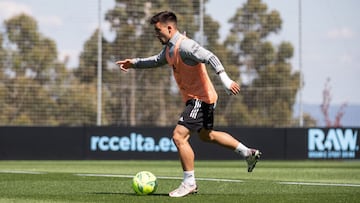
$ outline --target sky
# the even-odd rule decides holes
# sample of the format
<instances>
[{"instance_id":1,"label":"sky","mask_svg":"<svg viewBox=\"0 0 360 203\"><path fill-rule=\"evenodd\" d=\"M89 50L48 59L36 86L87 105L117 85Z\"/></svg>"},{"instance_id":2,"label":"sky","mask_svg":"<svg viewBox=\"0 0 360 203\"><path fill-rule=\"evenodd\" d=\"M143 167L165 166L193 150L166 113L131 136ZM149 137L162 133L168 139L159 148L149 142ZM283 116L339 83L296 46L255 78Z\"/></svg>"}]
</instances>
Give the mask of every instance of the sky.
<instances>
[{"instance_id":1,"label":"sky","mask_svg":"<svg viewBox=\"0 0 360 203\"><path fill-rule=\"evenodd\" d=\"M332 98L331 104L341 104L345 102L349 105L360 105L360 91L356 88L360 88L360 12L358 12L360 1L356 0L293 0L289 1L279 0L263 0L267 5L269 10L278 10L283 21L281 32L271 36L269 40L276 44L287 40L294 46L295 50L291 63L294 70L301 70L304 77L304 87L302 93L302 102L308 104L322 104L322 94L327 78L330 78L330 82ZM66 55L70 56L69 66L76 67L78 62L78 57L83 48L83 44L91 35L98 25L98 0L0 0L0 23L14 15L23 12L32 15L37 20L40 32L46 36L56 41L61 61ZM207 13L220 23L220 35L223 41L230 28L228 21L235 13L237 8L244 4L246 0L209 0L205 7ZM101 11L103 15L108 10L114 7L114 0L102 0ZM102 30L109 30L109 23L102 22ZM301 20L299 16L299 2L301 2ZM113 37L110 33L106 33L105 37L109 38ZM299 33L299 21L301 21L301 35ZM301 55L299 40L301 36ZM4 29L1 24L0 29Z\"/></svg>"}]
</instances>

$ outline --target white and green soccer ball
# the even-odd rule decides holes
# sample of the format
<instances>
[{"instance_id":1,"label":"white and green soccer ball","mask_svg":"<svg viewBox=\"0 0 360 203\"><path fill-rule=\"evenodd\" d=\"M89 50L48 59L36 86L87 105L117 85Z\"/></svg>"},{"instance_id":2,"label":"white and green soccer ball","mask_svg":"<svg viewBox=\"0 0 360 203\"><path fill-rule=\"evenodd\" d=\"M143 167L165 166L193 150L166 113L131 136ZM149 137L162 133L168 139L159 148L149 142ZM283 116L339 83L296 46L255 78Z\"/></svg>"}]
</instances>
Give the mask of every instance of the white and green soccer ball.
<instances>
[{"instance_id":1,"label":"white and green soccer ball","mask_svg":"<svg viewBox=\"0 0 360 203\"><path fill-rule=\"evenodd\" d=\"M157 177L152 173L148 171L142 171L140 172L139 172L133 177L132 186L136 194L141 195L146 195L151 194L155 192L158 186Z\"/></svg>"}]
</instances>

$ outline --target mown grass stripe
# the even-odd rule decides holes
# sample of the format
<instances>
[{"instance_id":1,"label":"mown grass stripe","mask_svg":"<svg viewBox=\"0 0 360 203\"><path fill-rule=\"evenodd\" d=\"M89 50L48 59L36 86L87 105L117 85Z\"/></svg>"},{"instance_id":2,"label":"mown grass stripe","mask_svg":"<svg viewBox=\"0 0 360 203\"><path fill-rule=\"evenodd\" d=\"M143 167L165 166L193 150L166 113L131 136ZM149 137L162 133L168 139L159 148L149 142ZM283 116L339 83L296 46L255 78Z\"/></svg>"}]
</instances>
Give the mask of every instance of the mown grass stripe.
<instances>
[{"instance_id":1,"label":"mown grass stripe","mask_svg":"<svg viewBox=\"0 0 360 203\"><path fill-rule=\"evenodd\" d=\"M4 173L17 174L32 174L36 175L41 174L46 174L46 172L29 171L25 171L11 170L0 170L0 173Z\"/></svg>"},{"instance_id":2,"label":"mown grass stripe","mask_svg":"<svg viewBox=\"0 0 360 203\"><path fill-rule=\"evenodd\" d=\"M112 174L75 174L73 175L80 176L97 177L115 177L128 178L132 178L133 176L134 175L130 175ZM228 182L245 182L241 180L231 179L226 179L208 178L196 178L197 180L208 181ZM161 176L157 176L158 179L163 179L178 180L182 180L182 178L178 177Z\"/></svg>"},{"instance_id":3,"label":"mown grass stripe","mask_svg":"<svg viewBox=\"0 0 360 203\"><path fill-rule=\"evenodd\" d=\"M301 185L318 186L332 186L349 187L360 187L360 185L358 184L348 184L332 183L323 183L307 182L278 182L279 184L294 185Z\"/></svg>"},{"instance_id":4,"label":"mown grass stripe","mask_svg":"<svg viewBox=\"0 0 360 203\"><path fill-rule=\"evenodd\" d=\"M327 186L346 187L360 187L360 184L337 183L329 183L309 182L277 182L278 184L291 185L297 185L318 186ZM133 175L117 174L73 174L77 176L92 177L110 177L129 178L133 178ZM31 174L36 175L47 174L47 172L29 171L9 170L0 170L0 173L19 174ZM197 178L197 180L205 181L224 182L230 182L239 183L244 182L243 180L233 179L208 178ZM161 176L156 177L162 179L176 180L180 180L183 178L179 177Z\"/></svg>"}]
</instances>

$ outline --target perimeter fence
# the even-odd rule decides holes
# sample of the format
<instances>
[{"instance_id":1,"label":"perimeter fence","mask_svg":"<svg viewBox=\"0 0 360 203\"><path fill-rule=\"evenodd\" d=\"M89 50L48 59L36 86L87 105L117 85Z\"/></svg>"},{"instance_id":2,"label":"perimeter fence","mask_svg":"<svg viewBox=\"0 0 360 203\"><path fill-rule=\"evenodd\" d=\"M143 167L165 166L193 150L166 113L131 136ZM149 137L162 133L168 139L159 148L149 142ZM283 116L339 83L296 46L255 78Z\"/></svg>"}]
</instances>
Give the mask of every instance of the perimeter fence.
<instances>
[{"instance_id":1,"label":"perimeter fence","mask_svg":"<svg viewBox=\"0 0 360 203\"><path fill-rule=\"evenodd\" d=\"M83 6L84 13L67 16L66 23L80 28L89 24L99 24L98 28L82 35L88 36L79 54L75 65L69 63L70 56L61 58L58 45L51 35L42 33L37 18L25 12L8 17L1 25L0 40L0 105L0 126L72 126L95 125L124 126L174 126L184 106L172 76L172 69L167 66L149 70L132 70L127 73L122 72L113 64L117 60L135 57L145 57L157 54L162 48L160 43L154 36L154 28L147 22L153 14L163 10L173 10L178 16L180 32L186 31L188 37L192 38L217 55L232 78L242 84L241 94L237 96L227 96L219 79L209 65L208 72L219 94L219 100L216 108L215 123L219 126L257 126L290 127L299 125L299 118L294 118L293 109L300 87L300 74L290 62L294 55L295 45L288 42L272 42L270 36L281 32L283 19L280 12L275 9L269 9L268 5L260 0L244 0L233 6L237 8L229 20L231 27L222 39L219 32L220 24L207 10L208 1L162 0L147 1L143 0L131 1L115 0L111 7L104 10L109 1L87 1ZM88 15L99 16L99 22L85 18L85 10ZM71 9L71 4L66 0L64 9L58 12L67 12L67 8ZM315 121L308 119L305 125L315 125ZM72 35L77 30L68 30L68 36Z\"/></svg>"}]
</instances>

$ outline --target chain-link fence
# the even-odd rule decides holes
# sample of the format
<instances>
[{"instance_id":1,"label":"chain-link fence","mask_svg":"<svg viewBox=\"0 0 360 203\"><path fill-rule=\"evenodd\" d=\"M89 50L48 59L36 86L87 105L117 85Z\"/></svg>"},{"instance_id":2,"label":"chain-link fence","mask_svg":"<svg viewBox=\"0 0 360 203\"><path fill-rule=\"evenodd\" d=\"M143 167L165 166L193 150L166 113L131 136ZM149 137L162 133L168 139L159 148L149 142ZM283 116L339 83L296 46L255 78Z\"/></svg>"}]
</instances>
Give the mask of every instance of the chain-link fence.
<instances>
[{"instance_id":1,"label":"chain-link fence","mask_svg":"<svg viewBox=\"0 0 360 203\"><path fill-rule=\"evenodd\" d=\"M269 35L275 35L282 29L282 16L276 9L271 9L261 0L242 1L233 7L238 8L229 21L232 27L224 38L220 41L219 24L206 10L207 1L174 1L146 0L128 1L117 0L113 7L100 14L100 18L106 21L105 26L101 26L101 44L99 38L99 28L90 31L82 49L75 67L70 66L67 58L59 60L58 46L51 35L45 35L39 30L38 21L30 13L18 14L10 17L3 22L0 37L0 107L3 111L0 115L0 125L53 126L69 126L94 125L98 124L98 68L101 67L101 125L132 126L150 125L155 126L173 126L184 107L173 79L171 70L168 66L146 70L131 70L127 73L121 72L113 63L120 59L151 56L160 52L162 46L154 36L154 28L147 22L152 15L163 10L171 10L177 14L180 32L186 31L188 37L193 38L218 56L231 78L242 84L242 90L240 96L227 96L219 79L209 65L208 70L209 74L216 87L219 97L215 118L216 125L227 126L269 126L282 127L297 126L299 122L293 115L293 107L296 101L300 82L300 75L294 68L290 61L294 54L295 45L288 42L273 43L269 39ZM94 23L86 20L82 12L76 16L68 16L67 23L77 25ZM83 5L83 10L92 15L99 15L99 5L95 6L93 1L87 5ZM98 49L101 45L101 63L99 63ZM78 30L67 30L68 35ZM309 118L307 125L315 124Z\"/></svg>"}]
</instances>

